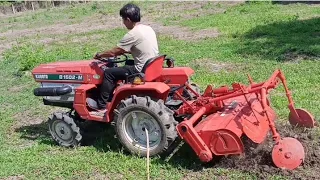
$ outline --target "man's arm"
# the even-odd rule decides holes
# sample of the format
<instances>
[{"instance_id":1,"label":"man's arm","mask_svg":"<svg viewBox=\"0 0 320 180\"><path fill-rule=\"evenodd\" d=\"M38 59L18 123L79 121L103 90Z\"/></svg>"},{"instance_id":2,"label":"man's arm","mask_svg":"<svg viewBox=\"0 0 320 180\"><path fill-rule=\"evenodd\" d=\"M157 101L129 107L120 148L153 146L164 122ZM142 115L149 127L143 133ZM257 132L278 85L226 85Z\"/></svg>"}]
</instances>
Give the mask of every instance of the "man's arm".
<instances>
[{"instance_id":1,"label":"man's arm","mask_svg":"<svg viewBox=\"0 0 320 180\"><path fill-rule=\"evenodd\" d=\"M129 53L132 46L136 43L136 39L131 33L127 33L120 41L117 45L117 46L111 49L99 54L95 54L97 55L93 58L109 57L112 57L124 54L125 53Z\"/></svg>"},{"instance_id":2,"label":"man's arm","mask_svg":"<svg viewBox=\"0 0 320 180\"><path fill-rule=\"evenodd\" d=\"M96 54L94 58L101 58L108 57L112 57L124 54L125 53L129 53L127 52L121 48L117 47L115 47L111 49L103 52L101 53Z\"/></svg>"}]
</instances>

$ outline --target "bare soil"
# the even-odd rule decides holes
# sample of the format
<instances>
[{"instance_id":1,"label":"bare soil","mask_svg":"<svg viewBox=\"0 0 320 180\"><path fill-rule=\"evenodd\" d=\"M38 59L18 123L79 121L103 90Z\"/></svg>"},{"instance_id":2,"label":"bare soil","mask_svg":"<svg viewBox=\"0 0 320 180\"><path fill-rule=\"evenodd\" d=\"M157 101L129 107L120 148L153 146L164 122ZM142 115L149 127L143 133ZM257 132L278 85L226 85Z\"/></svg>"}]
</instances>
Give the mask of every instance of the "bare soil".
<instances>
[{"instance_id":1,"label":"bare soil","mask_svg":"<svg viewBox=\"0 0 320 180\"><path fill-rule=\"evenodd\" d=\"M157 34L161 35L165 35L176 39L181 40L193 41L200 40L208 38L214 38L219 36L219 33L217 29L216 28L204 29L205 30L192 31L190 28L178 26L174 25L175 26L165 26L156 22L154 22L151 20L147 20L143 22L145 23L144 24L150 25L155 31Z\"/></svg>"},{"instance_id":2,"label":"bare soil","mask_svg":"<svg viewBox=\"0 0 320 180\"><path fill-rule=\"evenodd\" d=\"M28 37L39 36L44 38L41 38L36 41L44 44L48 44L52 42L59 41L62 39L59 35L76 34L84 33L97 30L108 30L123 27L122 23L118 17L97 15L89 18L80 23L67 25L67 24L61 22L50 26L17 30L10 30L0 33L0 54L6 50L12 48L12 46L17 45L17 38L22 39ZM45 37L47 36L53 36L51 37ZM81 39L77 40L80 41Z\"/></svg>"},{"instance_id":3,"label":"bare soil","mask_svg":"<svg viewBox=\"0 0 320 180\"><path fill-rule=\"evenodd\" d=\"M225 11L226 7L237 5L244 2L244 1L210 1L198 1L182 2L184 3L179 2L171 1L173 2L158 3L154 6L151 7L143 13L147 17L152 17L152 19L160 19L176 17L181 17L175 22L180 22L180 20L186 20L197 17L226 12Z\"/></svg>"},{"instance_id":4,"label":"bare soil","mask_svg":"<svg viewBox=\"0 0 320 180\"><path fill-rule=\"evenodd\" d=\"M30 125L39 124L43 122L44 120L40 117L36 116L34 112L31 111L33 110L28 110L26 111L20 112L14 115L16 116L12 117L16 120L16 122L14 126L17 127L26 126Z\"/></svg>"},{"instance_id":5,"label":"bare soil","mask_svg":"<svg viewBox=\"0 0 320 180\"><path fill-rule=\"evenodd\" d=\"M0 38L3 37L8 37L6 38L15 37L26 37L36 35L56 35L78 33L83 33L92 31L97 30L106 29L104 30L112 29L120 27L123 27L122 22L118 20L120 19L118 17L106 16L101 16L97 15L89 18L80 23L67 25L63 23L59 23L49 26L42 27L38 28L34 28L18 30L11 30L1 33L0 34Z\"/></svg>"},{"instance_id":6,"label":"bare soil","mask_svg":"<svg viewBox=\"0 0 320 180\"><path fill-rule=\"evenodd\" d=\"M14 86L10 88L8 88L8 91L13 93L20 92L25 89L25 88L29 86L30 85L21 85L19 86Z\"/></svg>"},{"instance_id":7,"label":"bare soil","mask_svg":"<svg viewBox=\"0 0 320 180\"><path fill-rule=\"evenodd\" d=\"M106 172L102 173L97 170L93 172L92 177L93 179L100 180L110 180L110 177L112 177L111 179L115 180L119 180L124 179L123 175L119 173L120 174L114 174L104 173Z\"/></svg>"},{"instance_id":8,"label":"bare soil","mask_svg":"<svg viewBox=\"0 0 320 180\"><path fill-rule=\"evenodd\" d=\"M22 180L26 178L22 175L18 175L20 176L11 176L1 179L2 180Z\"/></svg>"},{"instance_id":9,"label":"bare soil","mask_svg":"<svg viewBox=\"0 0 320 180\"><path fill-rule=\"evenodd\" d=\"M238 170L252 174L258 177L258 179L267 179L274 175L281 175L287 177L291 179L319 179L320 163L320 142L315 130L311 130L299 128L294 128L289 125L280 125L277 129L282 137L292 137L296 138L301 142L305 149L305 160L303 164L299 167L293 171L287 170L283 170L276 167L273 163L271 155L273 144L271 136L266 139L265 142L257 146L248 140L246 143L246 152L244 156L224 157L219 160L213 167L225 168L234 170Z\"/></svg>"},{"instance_id":10,"label":"bare soil","mask_svg":"<svg viewBox=\"0 0 320 180\"><path fill-rule=\"evenodd\" d=\"M284 56L285 63L299 63L301 61L306 60L311 58L309 57L313 57L311 55L299 54L298 54L294 52L287 52L289 53L285 53Z\"/></svg>"}]
</instances>

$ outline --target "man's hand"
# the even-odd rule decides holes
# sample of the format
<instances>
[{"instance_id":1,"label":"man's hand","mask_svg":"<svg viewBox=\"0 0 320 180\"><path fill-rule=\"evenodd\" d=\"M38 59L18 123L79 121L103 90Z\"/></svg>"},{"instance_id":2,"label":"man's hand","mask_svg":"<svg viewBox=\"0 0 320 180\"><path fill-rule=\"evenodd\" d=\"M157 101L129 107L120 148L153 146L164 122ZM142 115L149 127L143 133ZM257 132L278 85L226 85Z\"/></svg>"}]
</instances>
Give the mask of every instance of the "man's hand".
<instances>
[{"instance_id":1,"label":"man's hand","mask_svg":"<svg viewBox=\"0 0 320 180\"><path fill-rule=\"evenodd\" d=\"M94 57L92 58L96 59L100 59L101 57L99 53L96 53Z\"/></svg>"},{"instance_id":2,"label":"man's hand","mask_svg":"<svg viewBox=\"0 0 320 180\"><path fill-rule=\"evenodd\" d=\"M122 49L118 47L115 47L110 50L106 51L102 53L97 53L94 57L94 59L99 59L105 57L113 57L124 54L125 53L127 52Z\"/></svg>"}]
</instances>

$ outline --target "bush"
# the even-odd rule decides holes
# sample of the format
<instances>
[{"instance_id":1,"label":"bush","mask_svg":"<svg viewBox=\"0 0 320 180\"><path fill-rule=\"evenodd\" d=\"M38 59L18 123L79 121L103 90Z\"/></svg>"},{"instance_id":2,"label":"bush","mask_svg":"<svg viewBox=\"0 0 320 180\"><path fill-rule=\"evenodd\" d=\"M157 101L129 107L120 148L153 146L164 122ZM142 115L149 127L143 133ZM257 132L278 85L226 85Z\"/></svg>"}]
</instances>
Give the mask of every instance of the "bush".
<instances>
[{"instance_id":1,"label":"bush","mask_svg":"<svg viewBox=\"0 0 320 180\"><path fill-rule=\"evenodd\" d=\"M66 60L69 61L76 60L80 60L92 58L96 51L97 53L97 48L89 44L80 44L82 45L72 43L66 44L52 45L54 46L49 47L42 44L35 44L29 43L18 46L14 47L4 53L4 59L7 61L19 61L19 67L18 71L28 71L32 69L40 64L52 62L57 61L62 61Z\"/></svg>"}]
</instances>

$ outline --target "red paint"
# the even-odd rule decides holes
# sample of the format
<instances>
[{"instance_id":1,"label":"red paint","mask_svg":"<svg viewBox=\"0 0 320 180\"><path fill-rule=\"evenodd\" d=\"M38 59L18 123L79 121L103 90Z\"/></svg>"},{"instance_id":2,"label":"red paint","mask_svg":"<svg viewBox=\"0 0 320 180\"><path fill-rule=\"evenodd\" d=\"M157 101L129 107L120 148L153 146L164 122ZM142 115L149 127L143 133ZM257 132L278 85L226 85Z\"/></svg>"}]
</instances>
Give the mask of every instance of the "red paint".
<instances>
[{"instance_id":1,"label":"red paint","mask_svg":"<svg viewBox=\"0 0 320 180\"><path fill-rule=\"evenodd\" d=\"M91 84L95 84L97 85L102 83L102 78L98 79L93 79L93 75L97 74L101 77L103 76L103 72L100 67L103 65L101 64L95 64L95 62L100 62L96 60L83 60L85 61L80 61L60 62L56 62L52 63L42 64L32 70L33 77L37 74L59 74L64 75L75 74L79 74L83 75L83 80L81 83L80 81L66 80L62 81L65 83L72 83ZM61 80L54 80L56 81L48 80L39 80L35 79L36 82L44 82L61 83Z\"/></svg>"},{"instance_id":2,"label":"red paint","mask_svg":"<svg viewBox=\"0 0 320 180\"><path fill-rule=\"evenodd\" d=\"M160 78L160 82L161 81L165 82L163 81L169 80L169 84L173 84L180 85L185 84L188 80L188 79L194 72L191 68L187 67L175 67L173 68L164 68L162 69L162 73Z\"/></svg>"},{"instance_id":3,"label":"red paint","mask_svg":"<svg viewBox=\"0 0 320 180\"><path fill-rule=\"evenodd\" d=\"M165 57L166 56L160 56L157 58L149 64L147 69L146 69L144 73L145 73L145 78L143 79L148 82L153 81L159 78L161 75L162 68Z\"/></svg>"},{"instance_id":4,"label":"red paint","mask_svg":"<svg viewBox=\"0 0 320 180\"><path fill-rule=\"evenodd\" d=\"M315 126L316 124L316 123L312 114L311 114L307 111L303 109L292 109L290 112L289 117L289 121L291 125L301 127L311 128Z\"/></svg>"},{"instance_id":5,"label":"red paint","mask_svg":"<svg viewBox=\"0 0 320 180\"><path fill-rule=\"evenodd\" d=\"M278 141L275 145L272 151L272 158L275 165L280 168L292 170L296 168L302 163L304 162L305 158L305 153L304 148L300 142L296 139L290 137L286 137Z\"/></svg>"}]
</instances>

